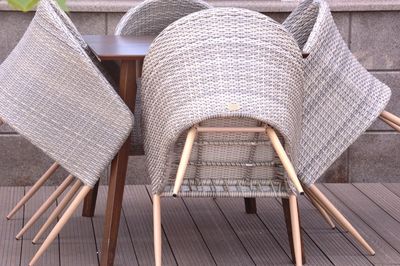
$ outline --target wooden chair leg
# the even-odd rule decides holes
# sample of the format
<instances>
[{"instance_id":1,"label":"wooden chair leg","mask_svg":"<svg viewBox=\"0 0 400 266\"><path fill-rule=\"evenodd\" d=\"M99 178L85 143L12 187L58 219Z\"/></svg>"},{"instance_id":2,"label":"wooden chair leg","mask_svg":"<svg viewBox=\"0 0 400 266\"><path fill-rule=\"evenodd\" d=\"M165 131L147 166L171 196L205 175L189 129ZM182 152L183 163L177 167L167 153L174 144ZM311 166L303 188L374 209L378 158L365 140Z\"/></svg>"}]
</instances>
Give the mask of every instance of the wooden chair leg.
<instances>
[{"instance_id":1,"label":"wooden chair leg","mask_svg":"<svg viewBox=\"0 0 400 266\"><path fill-rule=\"evenodd\" d=\"M285 220L288 236L292 257L292 259L293 263L296 263L295 251L293 239L292 228L291 216L289 200L288 198L282 198L282 205L284 213ZM302 256L301 254L302 259L302 263L305 264L306 262L303 240L302 231L300 231L301 244L301 248ZM301 225L300 218L300 216L298 217L299 221L299 225Z\"/></svg>"},{"instance_id":2,"label":"wooden chair leg","mask_svg":"<svg viewBox=\"0 0 400 266\"><path fill-rule=\"evenodd\" d=\"M289 195L289 200L290 216L292 232L293 242L293 246L295 258L295 266L299 266L303 265L302 258L302 242L300 228L299 216L297 200L296 196L292 194L293 195Z\"/></svg>"},{"instance_id":3,"label":"wooden chair leg","mask_svg":"<svg viewBox=\"0 0 400 266\"><path fill-rule=\"evenodd\" d=\"M59 167L59 163L54 163L37 182L31 188L23 197L6 217L8 220L12 218L19 209L35 194Z\"/></svg>"},{"instance_id":4,"label":"wooden chair leg","mask_svg":"<svg viewBox=\"0 0 400 266\"><path fill-rule=\"evenodd\" d=\"M365 240L358 232L350 223L334 206L323 194L315 185L313 185L306 189L319 201L319 202L330 215L342 226L343 226L370 255L374 255L376 253L375 252Z\"/></svg>"},{"instance_id":5,"label":"wooden chair leg","mask_svg":"<svg viewBox=\"0 0 400 266\"><path fill-rule=\"evenodd\" d=\"M154 239L155 265L157 266L161 266L162 264L162 233L161 216L161 212L160 195L155 194L154 196L153 194L153 213Z\"/></svg>"},{"instance_id":6,"label":"wooden chair leg","mask_svg":"<svg viewBox=\"0 0 400 266\"><path fill-rule=\"evenodd\" d=\"M188 132L184 147L182 153L181 159L179 164L176 176L173 192L173 196L176 197L178 193L183 182L187 167L190 157L195 138L197 133L197 129L193 126Z\"/></svg>"},{"instance_id":7,"label":"wooden chair leg","mask_svg":"<svg viewBox=\"0 0 400 266\"><path fill-rule=\"evenodd\" d=\"M75 194L79 189L82 183L80 180L76 180L74 184L58 205L55 210L54 210L46 221L42 226L32 241L33 244L36 244L47 229L57 218L68 204Z\"/></svg>"},{"instance_id":8,"label":"wooden chair leg","mask_svg":"<svg viewBox=\"0 0 400 266\"><path fill-rule=\"evenodd\" d=\"M0 126L2 126L4 122L3 121L0 117Z\"/></svg>"},{"instance_id":9,"label":"wooden chair leg","mask_svg":"<svg viewBox=\"0 0 400 266\"><path fill-rule=\"evenodd\" d=\"M32 259L29 264L29 266L35 265L36 263L43 254L48 248L68 221L76 210L81 202L85 199L84 198L89 192L92 188L88 186L84 186L78 194L64 214L59 221L55 226L48 236Z\"/></svg>"},{"instance_id":10,"label":"wooden chair leg","mask_svg":"<svg viewBox=\"0 0 400 266\"><path fill-rule=\"evenodd\" d=\"M88 194L85 198L82 211L82 216L85 217L93 217L95 212L95 208L97 199L98 190L100 181L98 181L93 188Z\"/></svg>"},{"instance_id":11,"label":"wooden chair leg","mask_svg":"<svg viewBox=\"0 0 400 266\"><path fill-rule=\"evenodd\" d=\"M62 183L40 207L31 218L20 231L17 235L16 238L17 240L21 239L21 238L26 231L33 226L36 221L42 216L44 212L46 212L51 205L55 202L57 198L61 195L74 179L73 175L69 175Z\"/></svg>"},{"instance_id":12,"label":"wooden chair leg","mask_svg":"<svg viewBox=\"0 0 400 266\"><path fill-rule=\"evenodd\" d=\"M306 194L309 200L313 205L320 213L324 219L332 229L335 229L336 227L334 223L333 222L330 217L325 210L311 194L306 191Z\"/></svg>"},{"instance_id":13,"label":"wooden chair leg","mask_svg":"<svg viewBox=\"0 0 400 266\"><path fill-rule=\"evenodd\" d=\"M400 117L397 116L387 111L383 111L380 116L380 117L390 121L391 122L399 126L400 126Z\"/></svg>"},{"instance_id":14,"label":"wooden chair leg","mask_svg":"<svg viewBox=\"0 0 400 266\"><path fill-rule=\"evenodd\" d=\"M254 198L244 198L245 202L245 209L247 214L256 214L257 212L256 199Z\"/></svg>"},{"instance_id":15,"label":"wooden chair leg","mask_svg":"<svg viewBox=\"0 0 400 266\"><path fill-rule=\"evenodd\" d=\"M267 135L273 147L277 154L291 181L296 189L301 195L305 193L304 192L296 173L294 168L283 147L275 131L275 130L270 127L267 127L266 130Z\"/></svg>"},{"instance_id":16,"label":"wooden chair leg","mask_svg":"<svg viewBox=\"0 0 400 266\"><path fill-rule=\"evenodd\" d=\"M397 131L400 132L400 126L385 118L381 116L382 117L380 117L382 121L383 121Z\"/></svg>"}]
</instances>

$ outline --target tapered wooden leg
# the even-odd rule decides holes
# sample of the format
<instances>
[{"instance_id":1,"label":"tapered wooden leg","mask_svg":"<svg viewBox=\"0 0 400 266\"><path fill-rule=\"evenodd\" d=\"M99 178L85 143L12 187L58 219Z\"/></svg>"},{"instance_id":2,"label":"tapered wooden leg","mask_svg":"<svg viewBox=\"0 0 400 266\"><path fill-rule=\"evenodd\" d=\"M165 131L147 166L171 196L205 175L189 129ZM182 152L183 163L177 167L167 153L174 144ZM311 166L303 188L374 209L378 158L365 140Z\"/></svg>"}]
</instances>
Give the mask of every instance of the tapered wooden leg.
<instances>
[{"instance_id":1,"label":"tapered wooden leg","mask_svg":"<svg viewBox=\"0 0 400 266\"><path fill-rule=\"evenodd\" d=\"M93 217L94 215L97 197L99 185L99 180L85 198L83 207L82 212L82 216L85 217Z\"/></svg>"},{"instance_id":2,"label":"tapered wooden leg","mask_svg":"<svg viewBox=\"0 0 400 266\"><path fill-rule=\"evenodd\" d=\"M310 201L314 206L320 213L324 219L332 229L335 229L336 227L335 225L328 214L327 213L314 197L309 193L308 194L306 190L306 193Z\"/></svg>"},{"instance_id":3,"label":"tapered wooden leg","mask_svg":"<svg viewBox=\"0 0 400 266\"><path fill-rule=\"evenodd\" d=\"M288 238L290 246L292 258L293 263L296 263L295 251L293 239L292 227L291 216L289 200L288 198L282 198L282 205L284 213L285 220L288 236ZM301 244L302 260L303 264L307 263L306 262L305 254L304 249L303 238L302 231L300 231ZM300 216L298 217L300 226L301 228Z\"/></svg>"},{"instance_id":4,"label":"tapered wooden leg","mask_svg":"<svg viewBox=\"0 0 400 266\"><path fill-rule=\"evenodd\" d=\"M155 266L161 266L162 264L162 234L161 215L161 211L160 196L158 195L153 195L153 209L154 241L155 262Z\"/></svg>"},{"instance_id":5,"label":"tapered wooden leg","mask_svg":"<svg viewBox=\"0 0 400 266\"><path fill-rule=\"evenodd\" d=\"M329 214L331 216L353 236L359 243L370 255L374 255L376 253L375 252L365 240L358 232L350 223L334 206L323 194L315 185L313 185L306 189L319 201L319 202Z\"/></svg>"},{"instance_id":6,"label":"tapered wooden leg","mask_svg":"<svg viewBox=\"0 0 400 266\"><path fill-rule=\"evenodd\" d=\"M387 111L383 111L380 116L380 117L390 121L391 122L399 126L400 126L400 117L397 116Z\"/></svg>"},{"instance_id":7,"label":"tapered wooden leg","mask_svg":"<svg viewBox=\"0 0 400 266\"><path fill-rule=\"evenodd\" d=\"M31 188L23 197L6 217L7 219L11 219L20 208L30 199L51 176L59 167L59 163L54 163L45 173Z\"/></svg>"},{"instance_id":8,"label":"tapered wooden leg","mask_svg":"<svg viewBox=\"0 0 400 266\"><path fill-rule=\"evenodd\" d=\"M278 156L289 177L289 178L296 189L300 194L304 194L304 192L296 173L294 168L283 147L275 131L275 130L270 127L267 127L266 130L267 135L270 140L272 145Z\"/></svg>"},{"instance_id":9,"label":"tapered wooden leg","mask_svg":"<svg viewBox=\"0 0 400 266\"><path fill-rule=\"evenodd\" d=\"M380 117L382 121L383 121L397 131L400 132L400 126L385 118L381 116L382 117Z\"/></svg>"},{"instance_id":10,"label":"tapered wooden leg","mask_svg":"<svg viewBox=\"0 0 400 266\"><path fill-rule=\"evenodd\" d=\"M182 153L180 162L178 168L173 191L173 196L176 197L178 193L183 182L187 167L190 157L192 149L197 132L196 128L194 127L189 130Z\"/></svg>"},{"instance_id":11,"label":"tapered wooden leg","mask_svg":"<svg viewBox=\"0 0 400 266\"><path fill-rule=\"evenodd\" d=\"M71 175L69 175L62 183L41 206L37 211L19 232L16 237L17 240L21 239L21 238L26 231L34 225L34 224L42 215L56 200L65 190L75 178Z\"/></svg>"},{"instance_id":12,"label":"tapered wooden leg","mask_svg":"<svg viewBox=\"0 0 400 266\"><path fill-rule=\"evenodd\" d=\"M247 214L256 214L257 212L256 199L254 198L244 198L245 202L245 209Z\"/></svg>"},{"instance_id":13,"label":"tapered wooden leg","mask_svg":"<svg viewBox=\"0 0 400 266\"><path fill-rule=\"evenodd\" d=\"M76 210L81 202L85 199L84 198L91 189L92 188L88 186L84 186L73 201L59 221L55 226L41 246L30 262L29 265L30 266L34 265L43 254L48 248L68 221Z\"/></svg>"},{"instance_id":14,"label":"tapered wooden leg","mask_svg":"<svg viewBox=\"0 0 400 266\"><path fill-rule=\"evenodd\" d=\"M293 245L294 249L295 261L295 266L299 266L303 265L302 260L302 247L300 231L299 215L298 210L297 199L295 195L290 195L289 198L290 213L292 229Z\"/></svg>"},{"instance_id":15,"label":"tapered wooden leg","mask_svg":"<svg viewBox=\"0 0 400 266\"><path fill-rule=\"evenodd\" d=\"M39 241L40 237L44 234L47 229L58 217L71 200L75 194L79 189L82 183L80 180L76 180L74 184L60 202L56 208L51 214L44 224L42 226L34 238L33 237L32 243L35 244Z\"/></svg>"},{"instance_id":16,"label":"tapered wooden leg","mask_svg":"<svg viewBox=\"0 0 400 266\"><path fill-rule=\"evenodd\" d=\"M0 117L0 126L2 126L4 122L3 121Z\"/></svg>"}]
</instances>

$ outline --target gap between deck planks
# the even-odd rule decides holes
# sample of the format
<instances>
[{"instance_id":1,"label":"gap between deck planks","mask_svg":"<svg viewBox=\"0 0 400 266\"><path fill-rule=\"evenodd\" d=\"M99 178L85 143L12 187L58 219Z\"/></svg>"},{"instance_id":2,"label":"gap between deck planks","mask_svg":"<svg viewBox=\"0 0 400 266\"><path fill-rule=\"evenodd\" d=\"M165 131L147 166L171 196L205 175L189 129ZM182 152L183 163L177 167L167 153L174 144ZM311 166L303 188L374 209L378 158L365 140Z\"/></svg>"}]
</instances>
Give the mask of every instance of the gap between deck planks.
<instances>
[{"instance_id":1,"label":"gap between deck planks","mask_svg":"<svg viewBox=\"0 0 400 266\"><path fill-rule=\"evenodd\" d=\"M278 200L269 198L258 199L258 214L245 214L243 198L210 199L206 198L162 198L163 240L163 261L165 265L291 265L289 248L282 208ZM351 237L340 229L331 230L309 202L303 198L299 200L307 261L307 265L400 265L400 211L398 207L400 203L400 184L391 185L383 184L327 184L318 186L344 214L377 251L376 256L366 256L364 252ZM126 186L115 265L153 265L152 211L151 192L146 186ZM39 265L99 265L97 252L100 248L106 197L106 187L100 187L95 217L93 219L81 217L79 209L43 257ZM22 241L16 241L15 236L32 214L53 191L55 187L45 187L10 221L0 220L0 265L26 265L39 246L31 245L31 240L48 213L28 232ZM24 193L24 187L0 187L0 213L4 218L6 213Z\"/></svg>"}]
</instances>

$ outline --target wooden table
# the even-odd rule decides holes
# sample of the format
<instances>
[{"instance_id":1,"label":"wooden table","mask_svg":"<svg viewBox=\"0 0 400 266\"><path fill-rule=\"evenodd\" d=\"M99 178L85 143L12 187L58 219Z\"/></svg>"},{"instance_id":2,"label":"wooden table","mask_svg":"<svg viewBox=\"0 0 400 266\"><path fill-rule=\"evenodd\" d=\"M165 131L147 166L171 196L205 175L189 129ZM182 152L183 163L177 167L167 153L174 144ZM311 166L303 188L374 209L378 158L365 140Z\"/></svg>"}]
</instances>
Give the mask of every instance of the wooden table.
<instances>
[{"instance_id":1,"label":"wooden table","mask_svg":"<svg viewBox=\"0 0 400 266\"><path fill-rule=\"evenodd\" d=\"M133 113L135 108L136 88L136 79L141 76L141 64L148 51L150 45L154 38L150 36L146 37L118 36L88 35L83 37L99 60L103 62L116 61L120 62L119 83L119 94ZM120 218L126 174L131 139L129 137L112 162L110 175L104 227L104 231L101 249L101 253L100 266L113 265L117 241ZM93 216L96 202L98 183L85 199L83 211L83 216Z\"/></svg>"}]
</instances>

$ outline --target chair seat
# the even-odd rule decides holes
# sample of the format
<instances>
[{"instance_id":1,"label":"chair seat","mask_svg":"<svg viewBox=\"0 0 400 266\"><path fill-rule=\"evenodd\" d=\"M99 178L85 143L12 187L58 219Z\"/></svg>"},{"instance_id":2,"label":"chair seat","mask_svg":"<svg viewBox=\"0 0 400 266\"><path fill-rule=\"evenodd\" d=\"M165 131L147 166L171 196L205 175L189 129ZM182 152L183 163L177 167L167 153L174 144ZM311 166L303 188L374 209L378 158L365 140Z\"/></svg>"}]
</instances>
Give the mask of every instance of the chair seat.
<instances>
[{"instance_id":1,"label":"chair seat","mask_svg":"<svg viewBox=\"0 0 400 266\"><path fill-rule=\"evenodd\" d=\"M264 133L198 133L198 137L193 146L181 191L178 195L189 197L288 197L289 189L281 162L272 147L270 141ZM175 144L174 149L170 151L169 158L168 177L164 182L162 196L171 196L186 134L184 132ZM217 118L207 120L200 123L201 126L214 127L220 125L227 127L236 126L259 126L260 122L252 119L236 118ZM283 141L282 135L279 140Z\"/></svg>"},{"instance_id":2,"label":"chair seat","mask_svg":"<svg viewBox=\"0 0 400 266\"><path fill-rule=\"evenodd\" d=\"M274 179L247 179L217 178L207 178L197 179L193 178L189 179L185 179L177 196L186 197L252 197L288 197L290 192L286 181L277 177ZM169 179L164 186L164 190L161 196L172 196L175 179Z\"/></svg>"}]
</instances>

